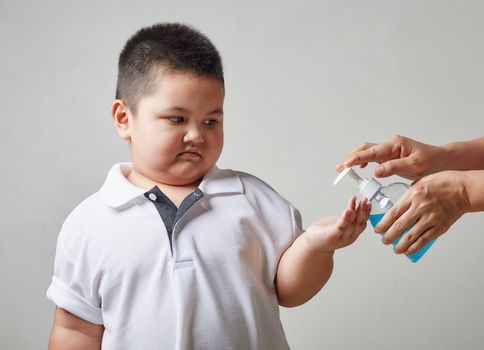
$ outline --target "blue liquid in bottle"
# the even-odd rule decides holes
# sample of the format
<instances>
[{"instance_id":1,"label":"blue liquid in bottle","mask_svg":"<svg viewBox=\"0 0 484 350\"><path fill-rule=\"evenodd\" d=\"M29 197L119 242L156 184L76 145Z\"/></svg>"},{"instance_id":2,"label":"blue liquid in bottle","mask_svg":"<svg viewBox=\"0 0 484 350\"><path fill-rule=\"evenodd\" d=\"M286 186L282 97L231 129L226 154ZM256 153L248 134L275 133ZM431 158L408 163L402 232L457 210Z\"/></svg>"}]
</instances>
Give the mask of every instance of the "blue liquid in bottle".
<instances>
[{"instance_id":1,"label":"blue liquid in bottle","mask_svg":"<svg viewBox=\"0 0 484 350\"><path fill-rule=\"evenodd\" d=\"M433 244L436 240L437 239L434 239L429 242L423 247L416 252L408 255L407 256L413 263L417 262L426 252ZM385 214L374 214L369 216L369 219L373 227L377 227L375 226L380 222L384 215ZM401 238L413 225L408 228L396 239L392 242L393 247L394 246L399 242ZM384 232L380 234L383 236L386 233Z\"/></svg>"}]
</instances>

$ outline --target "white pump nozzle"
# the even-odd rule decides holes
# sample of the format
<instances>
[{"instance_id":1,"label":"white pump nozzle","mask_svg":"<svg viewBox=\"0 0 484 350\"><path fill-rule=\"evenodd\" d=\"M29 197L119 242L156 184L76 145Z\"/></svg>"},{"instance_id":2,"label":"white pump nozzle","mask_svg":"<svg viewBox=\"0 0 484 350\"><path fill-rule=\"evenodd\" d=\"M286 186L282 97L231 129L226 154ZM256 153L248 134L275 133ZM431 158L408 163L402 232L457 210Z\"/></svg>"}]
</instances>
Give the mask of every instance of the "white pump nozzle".
<instances>
[{"instance_id":1,"label":"white pump nozzle","mask_svg":"<svg viewBox=\"0 0 484 350\"><path fill-rule=\"evenodd\" d=\"M359 183L360 183L365 180L359 176L352 168L345 168L344 170L340 172L340 173L335 180L334 179L333 185L337 185L346 175L348 175Z\"/></svg>"},{"instance_id":2,"label":"white pump nozzle","mask_svg":"<svg viewBox=\"0 0 484 350\"><path fill-rule=\"evenodd\" d=\"M354 179L354 180L358 182L359 192L364 196L370 200L372 199L382 185L379 182L372 178L368 179L364 179L359 176L352 168L345 168L337 177L333 183L333 185L336 185L347 175Z\"/></svg>"}]
</instances>

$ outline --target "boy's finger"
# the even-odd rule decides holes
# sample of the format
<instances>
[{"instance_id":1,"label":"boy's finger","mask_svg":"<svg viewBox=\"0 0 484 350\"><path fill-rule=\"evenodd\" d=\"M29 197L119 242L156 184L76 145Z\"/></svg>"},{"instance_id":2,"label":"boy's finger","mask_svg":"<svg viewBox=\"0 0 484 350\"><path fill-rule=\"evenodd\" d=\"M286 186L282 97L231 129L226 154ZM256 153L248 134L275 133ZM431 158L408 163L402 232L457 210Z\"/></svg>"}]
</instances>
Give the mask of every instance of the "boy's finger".
<instances>
[{"instance_id":1,"label":"boy's finger","mask_svg":"<svg viewBox=\"0 0 484 350\"><path fill-rule=\"evenodd\" d=\"M352 226L353 226L352 230L351 237L359 236L365 229L367 225L368 216L371 208L371 204L368 202L367 198L363 198L360 202L360 203L357 210L356 215L355 221Z\"/></svg>"},{"instance_id":2,"label":"boy's finger","mask_svg":"<svg viewBox=\"0 0 484 350\"><path fill-rule=\"evenodd\" d=\"M351 196L353 197L350 197L347 204L347 208L349 209L356 210L356 196Z\"/></svg>"},{"instance_id":3,"label":"boy's finger","mask_svg":"<svg viewBox=\"0 0 484 350\"><path fill-rule=\"evenodd\" d=\"M356 222L361 225L361 224L366 222L368 217L368 210L369 204L367 198L363 198L360 202L357 211Z\"/></svg>"},{"instance_id":4,"label":"boy's finger","mask_svg":"<svg viewBox=\"0 0 484 350\"><path fill-rule=\"evenodd\" d=\"M352 210L347 208L343 213L338 220L336 224L337 229L341 232L342 232L347 228L350 223L352 214Z\"/></svg>"},{"instance_id":5,"label":"boy's finger","mask_svg":"<svg viewBox=\"0 0 484 350\"><path fill-rule=\"evenodd\" d=\"M351 209L351 213L350 220L351 223L354 223L356 216L356 197L354 196L352 197L351 197L348 203L348 209Z\"/></svg>"}]
</instances>

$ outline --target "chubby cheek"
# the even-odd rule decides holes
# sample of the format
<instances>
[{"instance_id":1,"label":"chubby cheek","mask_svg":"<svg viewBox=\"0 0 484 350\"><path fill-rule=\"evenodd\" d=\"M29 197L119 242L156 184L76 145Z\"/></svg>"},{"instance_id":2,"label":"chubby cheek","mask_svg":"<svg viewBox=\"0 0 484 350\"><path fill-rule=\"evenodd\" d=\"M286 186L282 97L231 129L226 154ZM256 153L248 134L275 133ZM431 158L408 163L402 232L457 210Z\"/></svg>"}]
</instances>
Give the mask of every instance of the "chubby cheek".
<instances>
[{"instance_id":1,"label":"chubby cheek","mask_svg":"<svg viewBox=\"0 0 484 350\"><path fill-rule=\"evenodd\" d=\"M222 152L223 146L223 141L219 141L217 145L218 146L214 148L213 152L213 156L215 159L215 161L219 158Z\"/></svg>"},{"instance_id":2,"label":"chubby cheek","mask_svg":"<svg viewBox=\"0 0 484 350\"><path fill-rule=\"evenodd\" d=\"M176 157L182 150L179 143L176 139L164 138L160 138L154 143L152 148L153 150L161 161L165 160L169 162L176 158Z\"/></svg>"},{"instance_id":3,"label":"chubby cheek","mask_svg":"<svg viewBox=\"0 0 484 350\"><path fill-rule=\"evenodd\" d=\"M143 158L147 158L147 161L157 163L155 164L168 163L173 160L180 151L179 143L176 139L164 136L159 136L147 138L143 140L139 140L142 144L141 150Z\"/></svg>"},{"instance_id":4,"label":"chubby cheek","mask_svg":"<svg viewBox=\"0 0 484 350\"><path fill-rule=\"evenodd\" d=\"M219 133L215 134L210 137L207 143L209 145L211 152L213 155L218 157L221 153L223 148L224 140L223 135L223 131Z\"/></svg>"}]
</instances>

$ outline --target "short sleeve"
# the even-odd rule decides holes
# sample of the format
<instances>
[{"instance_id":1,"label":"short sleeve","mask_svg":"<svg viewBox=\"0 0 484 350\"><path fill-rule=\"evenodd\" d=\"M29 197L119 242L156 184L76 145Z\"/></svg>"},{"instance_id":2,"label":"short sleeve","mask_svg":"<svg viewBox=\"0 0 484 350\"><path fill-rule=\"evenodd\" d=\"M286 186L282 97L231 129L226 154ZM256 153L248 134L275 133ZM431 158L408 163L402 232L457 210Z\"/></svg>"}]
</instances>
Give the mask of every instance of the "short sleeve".
<instances>
[{"instance_id":1,"label":"short sleeve","mask_svg":"<svg viewBox=\"0 0 484 350\"><path fill-rule=\"evenodd\" d=\"M96 286L92 283L95 279L89 268L88 258L82 241L82 236L70 228L68 224L64 223L63 227L58 237L57 244L54 268L54 274L50 285L47 291L47 298L59 307L87 321L97 324L103 324L101 308L101 301L97 293Z\"/></svg>"},{"instance_id":2,"label":"short sleeve","mask_svg":"<svg viewBox=\"0 0 484 350\"><path fill-rule=\"evenodd\" d=\"M290 208L291 212L293 227L293 237L294 239L304 232L303 228L302 227L302 218L300 213L298 209L297 209L291 204L290 203Z\"/></svg>"}]
</instances>

